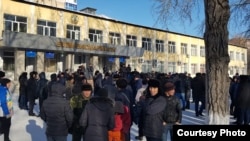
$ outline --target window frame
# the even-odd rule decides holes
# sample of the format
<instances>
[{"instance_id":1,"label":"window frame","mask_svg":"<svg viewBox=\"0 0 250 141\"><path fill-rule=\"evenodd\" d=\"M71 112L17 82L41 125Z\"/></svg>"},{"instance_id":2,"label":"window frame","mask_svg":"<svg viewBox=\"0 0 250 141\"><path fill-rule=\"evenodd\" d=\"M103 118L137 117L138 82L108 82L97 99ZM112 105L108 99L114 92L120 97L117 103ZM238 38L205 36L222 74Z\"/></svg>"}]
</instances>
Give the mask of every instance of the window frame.
<instances>
[{"instance_id":1,"label":"window frame","mask_svg":"<svg viewBox=\"0 0 250 141\"><path fill-rule=\"evenodd\" d=\"M187 50L188 46L187 43L181 43L181 54L186 55L187 55Z\"/></svg>"},{"instance_id":2,"label":"window frame","mask_svg":"<svg viewBox=\"0 0 250 141\"><path fill-rule=\"evenodd\" d=\"M80 26L70 25L72 24L67 24L66 27L66 38L77 40L80 40ZM69 29L69 26L72 26L72 29Z\"/></svg>"},{"instance_id":3,"label":"window frame","mask_svg":"<svg viewBox=\"0 0 250 141\"><path fill-rule=\"evenodd\" d=\"M171 53L169 54L174 53L172 54L176 53L176 42L172 41L168 41L168 53Z\"/></svg>"},{"instance_id":4,"label":"window frame","mask_svg":"<svg viewBox=\"0 0 250 141\"><path fill-rule=\"evenodd\" d=\"M197 56L197 45L192 44L191 47L191 56Z\"/></svg>"},{"instance_id":5,"label":"window frame","mask_svg":"<svg viewBox=\"0 0 250 141\"><path fill-rule=\"evenodd\" d=\"M142 48L143 48L148 51L152 51L152 42L151 38L143 37L142 38Z\"/></svg>"},{"instance_id":6,"label":"window frame","mask_svg":"<svg viewBox=\"0 0 250 141\"><path fill-rule=\"evenodd\" d=\"M57 23L52 21L49 21L41 19L37 19L37 34L45 36L51 36L56 37L57 33L56 35L57 29ZM45 22L45 25L40 24L43 23L42 22ZM56 26L50 26L54 24ZM42 33L40 33L41 30L42 29ZM40 22L41 22L41 23L38 23ZM42 28L40 29L38 28ZM53 31L54 29L54 33Z\"/></svg>"},{"instance_id":7,"label":"window frame","mask_svg":"<svg viewBox=\"0 0 250 141\"><path fill-rule=\"evenodd\" d=\"M156 40L155 43L155 48L156 52L164 52L164 40Z\"/></svg>"},{"instance_id":8,"label":"window frame","mask_svg":"<svg viewBox=\"0 0 250 141\"><path fill-rule=\"evenodd\" d=\"M113 45L121 45L121 34L120 33L110 32L109 33L109 43Z\"/></svg>"},{"instance_id":9,"label":"window frame","mask_svg":"<svg viewBox=\"0 0 250 141\"><path fill-rule=\"evenodd\" d=\"M133 35L126 35L126 46L133 47L137 47L137 37Z\"/></svg>"},{"instance_id":10,"label":"window frame","mask_svg":"<svg viewBox=\"0 0 250 141\"><path fill-rule=\"evenodd\" d=\"M4 13L4 17L3 15L4 19L3 21L4 23L4 30L8 30L16 32L20 32L27 33L27 17L15 15L9 14ZM8 27L10 27L10 29L8 29L6 25L8 25L7 23L11 24ZM22 28L21 29L21 24L25 26ZM24 21L19 20L21 17ZM6 17L13 17L8 19L9 18ZM24 30L21 30L22 29Z\"/></svg>"},{"instance_id":11,"label":"window frame","mask_svg":"<svg viewBox=\"0 0 250 141\"><path fill-rule=\"evenodd\" d=\"M92 29L89 29L89 35L88 33L89 37L89 41L92 42L99 43L103 43L103 31L102 30L94 29L90 28Z\"/></svg>"}]
</instances>

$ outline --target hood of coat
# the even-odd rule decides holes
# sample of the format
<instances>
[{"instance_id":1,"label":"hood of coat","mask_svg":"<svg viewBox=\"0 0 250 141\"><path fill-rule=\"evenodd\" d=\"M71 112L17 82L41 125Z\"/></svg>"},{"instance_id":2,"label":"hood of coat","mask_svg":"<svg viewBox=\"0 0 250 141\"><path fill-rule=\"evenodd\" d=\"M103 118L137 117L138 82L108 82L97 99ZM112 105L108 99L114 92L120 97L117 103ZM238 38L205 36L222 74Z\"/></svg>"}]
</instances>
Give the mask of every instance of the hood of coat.
<instances>
[{"instance_id":1,"label":"hood of coat","mask_svg":"<svg viewBox=\"0 0 250 141\"><path fill-rule=\"evenodd\" d=\"M42 79L46 79L46 77L45 72L41 72L39 75L39 78Z\"/></svg>"},{"instance_id":2,"label":"hood of coat","mask_svg":"<svg viewBox=\"0 0 250 141\"><path fill-rule=\"evenodd\" d=\"M51 90L51 96L61 97L65 97L66 89L66 88L63 84L59 83L54 83L53 85L52 83Z\"/></svg>"},{"instance_id":3,"label":"hood of coat","mask_svg":"<svg viewBox=\"0 0 250 141\"><path fill-rule=\"evenodd\" d=\"M109 110L109 109L114 107L114 103L110 98L106 97L93 97L90 99L90 103L92 103L95 107L101 111L105 111Z\"/></svg>"}]
</instances>

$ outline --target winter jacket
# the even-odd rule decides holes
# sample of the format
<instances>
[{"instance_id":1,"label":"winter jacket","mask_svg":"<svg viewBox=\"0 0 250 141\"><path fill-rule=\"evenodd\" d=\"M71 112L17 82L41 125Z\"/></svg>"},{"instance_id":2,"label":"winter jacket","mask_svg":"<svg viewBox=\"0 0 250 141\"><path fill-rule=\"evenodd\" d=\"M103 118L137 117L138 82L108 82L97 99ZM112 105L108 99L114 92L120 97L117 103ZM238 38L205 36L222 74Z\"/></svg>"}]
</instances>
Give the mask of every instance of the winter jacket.
<instances>
[{"instance_id":1,"label":"winter jacket","mask_svg":"<svg viewBox=\"0 0 250 141\"><path fill-rule=\"evenodd\" d=\"M27 84L28 78L27 80L27 75L23 74L19 77L19 94L21 95L25 95L26 97L27 91Z\"/></svg>"},{"instance_id":2,"label":"winter jacket","mask_svg":"<svg viewBox=\"0 0 250 141\"><path fill-rule=\"evenodd\" d=\"M34 99L38 98L37 95L36 91L37 92L36 90L38 89L36 89L37 87L37 79L33 78L29 78L27 82L27 91L28 99Z\"/></svg>"},{"instance_id":3,"label":"winter jacket","mask_svg":"<svg viewBox=\"0 0 250 141\"><path fill-rule=\"evenodd\" d=\"M12 98L8 89L9 88L3 87L5 86L0 86L0 117L3 117L8 115L13 114L13 103Z\"/></svg>"},{"instance_id":4,"label":"winter jacket","mask_svg":"<svg viewBox=\"0 0 250 141\"><path fill-rule=\"evenodd\" d=\"M85 141L108 141L108 130L110 130L114 128L115 122L114 117L114 113L113 102L109 98L99 97L94 97L90 99L89 104L88 102L81 116L79 122L81 126L85 129L84 140Z\"/></svg>"},{"instance_id":5,"label":"winter jacket","mask_svg":"<svg viewBox=\"0 0 250 141\"><path fill-rule=\"evenodd\" d=\"M42 72L39 74L39 78L41 78L37 81L37 85L36 92L38 95L38 97L44 100L48 97L48 80L47 80L44 72Z\"/></svg>"},{"instance_id":6,"label":"winter jacket","mask_svg":"<svg viewBox=\"0 0 250 141\"><path fill-rule=\"evenodd\" d=\"M157 95L153 97L149 97L145 99L145 105L143 108L143 131L145 136L148 137L156 138L160 139L162 138L163 130L163 119L164 109L166 105L166 101L164 97L158 94L159 95Z\"/></svg>"},{"instance_id":7,"label":"winter jacket","mask_svg":"<svg viewBox=\"0 0 250 141\"><path fill-rule=\"evenodd\" d=\"M73 113L69 103L63 96L63 95L65 92L65 86L59 83L56 83L52 85L51 90L51 96L46 99L43 104L42 107L40 114L42 119L46 122L47 125L46 134L50 136L67 136L68 134L68 128L71 127L73 119Z\"/></svg>"},{"instance_id":8,"label":"winter jacket","mask_svg":"<svg viewBox=\"0 0 250 141\"><path fill-rule=\"evenodd\" d=\"M177 123L175 122L181 123L182 119L182 113L181 104L179 98L175 96L167 96L166 99L166 106L164 112L164 118L163 116L164 122L168 123L166 124L170 123Z\"/></svg>"},{"instance_id":9,"label":"winter jacket","mask_svg":"<svg viewBox=\"0 0 250 141\"><path fill-rule=\"evenodd\" d=\"M80 133L83 133L83 129L81 128L80 127L79 120L82 113L84 111L85 107L88 102L90 98L83 97L82 95L77 95L73 96L70 100L70 105L73 110L73 115L74 113L73 119L73 123L71 129L70 133L71 132Z\"/></svg>"}]
</instances>

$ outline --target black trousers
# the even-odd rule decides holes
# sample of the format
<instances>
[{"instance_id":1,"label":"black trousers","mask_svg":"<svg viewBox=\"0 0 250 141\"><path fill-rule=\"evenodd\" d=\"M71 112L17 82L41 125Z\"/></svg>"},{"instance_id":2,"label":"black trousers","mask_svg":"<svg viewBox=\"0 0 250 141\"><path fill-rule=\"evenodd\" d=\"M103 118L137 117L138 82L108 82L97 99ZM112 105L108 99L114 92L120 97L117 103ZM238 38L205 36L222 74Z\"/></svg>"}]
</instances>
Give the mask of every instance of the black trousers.
<instances>
[{"instance_id":1,"label":"black trousers","mask_svg":"<svg viewBox=\"0 0 250 141\"><path fill-rule=\"evenodd\" d=\"M1 117L0 116L1 129L1 133L5 134L4 135L4 141L8 141L9 139L9 135L11 124L11 118Z\"/></svg>"}]
</instances>

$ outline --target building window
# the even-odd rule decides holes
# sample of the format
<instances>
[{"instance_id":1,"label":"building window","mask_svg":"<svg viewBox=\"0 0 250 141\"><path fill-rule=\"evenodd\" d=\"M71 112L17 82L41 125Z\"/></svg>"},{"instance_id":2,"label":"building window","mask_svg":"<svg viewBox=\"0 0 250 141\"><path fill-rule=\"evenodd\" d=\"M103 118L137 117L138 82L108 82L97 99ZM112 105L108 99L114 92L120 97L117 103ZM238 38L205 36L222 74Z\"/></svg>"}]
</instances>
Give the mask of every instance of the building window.
<instances>
[{"instance_id":1,"label":"building window","mask_svg":"<svg viewBox=\"0 0 250 141\"><path fill-rule=\"evenodd\" d=\"M142 72L151 72L152 70L152 61L150 60L148 60L143 63L142 64Z\"/></svg>"},{"instance_id":2,"label":"building window","mask_svg":"<svg viewBox=\"0 0 250 141\"><path fill-rule=\"evenodd\" d=\"M162 40L156 40L156 49L155 47L156 51L157 52L164 52L164 41Z\"/></svg>"},{"instance_id":3,"label":"building window","mask_svg":"<svg viewBox=\"0 0 250 141\"><path fill-rule=\"evenodd\" d=\"M3 70L6 71L14 71L15 67L15 60L14 57L15 59L14 55L15 56L13 51L4 51L3 54Z\"/></svg>"},{"instance_id":4,"label":"building window","mask_svg":"<svg viewBox=\"0 0 250 141\"><path fill-rule=\"evenodd\" d=\"M243 52L241 55L241 59L244 63L245 61L245 54Z\"/></svg>"},{"instance_id":5,"label":"building window","mask_svg":"<svg viewBox=\"0 0 250 141\"><path fill-rule=\"evenodd\" d=\"M206 69L205 71L205 64L200 64L200 73L205 73Z\"/></svg>"},{"instance_id":6,"label":"building window","mask_svg":"<svg viewBox=\"0 0 250 141\"><path fill-rule=\"evenodd\" d=\"M66 38L77 40L80 40L80 27L78 26L71 25L67 25L67 31Z\"/></svg>"},{"instance_id":7,"label":"building window","mask_svg":"<svg viewBox=\"0 0 250 141\"><path fill-rule=\"evenodd\" d=\"M234 72L233 67L229 67L229 73L230 75L234 75Z\"/></svg>"},{"instance_id":8,"label":"building window","mask_svg":"<svg viewBox=\"0 0 250 141\"><path fill-rule=\"evenodd\" d=\"M51 22L44 20L37 20L37 34L39 34L45 36L56 36L56 24L55 22Z\"/></svg>"},{"instance_id":9,"label":"building window","mask_svg":"<svg viewBox=\"0 0 250 141\"><path fill-rule=\"evenodd\" d=\"M197 64L191 64L191 74L195 75L197 72Z\"/></svg>"},{"instance_id":10,"label":"building window","mask_svg":"<svg viewBox=\"0 0 250 141\"><path fill-rule=\"evenodd\" d=\"M236 52L236 60L239 61L240 61L240 53L238 52Z\"/></svg>"},{"instance_id":11,"label":"building window","mask_svg":"<svg viewBox=\"0 0 250 141\"><path fill-rule=\"evenodd\" d=\"M200 55L201 57L205 57L205 48L206 47L202 46L200 48Z\"/></svg>"},{"instance_id":12,"label":"building window","mask_svg":"<svg viewBox=\"0 0 250 141\"><path fill-rule=\"evenodd\" d=\"M168 73L175 73L176 71L176 63L174 62L168 62Z\"/></svg>"},{"instance_id":13,"label":"building window","mask_svg":"<svg viewBox=\"0 0 250 141\"><path fill-rule=\"evenodd\" d=\"M77 9L77 5L75 4L70 3L66 2L65 4L65 8L68 10L76 11Z\"/></svg>"},{"instance_id":14,"label":"building window","mask_svg":"<svg viewBox=\"0 0 250 141\"><path fill-rule=\"evenodd\" d=\"M168 53L176 53L176 47L175 42L171 41L169 41L168 44Z\"/></svg>"},{"instance_id":15,"label":"building window","mask_svg":"<svg viewBox=\"0 0 250 141\"><path fill-rule=\"evenodd\" d=\"M242 71L243 76L245 73L246 75L246 70L243 66Z\"/></svg>"},{"instance_id":16,"label":"building window","mask_svg":"<svg viewBox=\"0 0 250 141\"><path fill-rule=\"evenodd\" d=\"M154 68L155 68L156 73L157 72L159 72L163 73L164 71L164 62L162 61L157 61L157 59L155 63L157 63ZM153 67L154 65L154 59L153 61Z\"/></svg>"},{"instance_id":17,"label":"building window","mask_svg":"<svg viewBox=\"0 0 250 141\"><path fill-rule=\"evenodd\" d=\"M109 35L109 43L115 45L120 45L121 43L121 35L118 33L110 32Z\"/></svg>"},{"instance_id":18,"label":"building window","mask_svg":"<svg viewBox=\"0 0 250 141\"><path fill-rule=\"evenodd\" d=\"M188 72L188 64L186 63L182 63L181 68L181 72L184 72L182 73L187 72Z\"/></svg>"},{"instance_id":19,"label":"building window","mask_svg":"<svg viewBox=\"0 0 250 141\"><path fill-rule=\"evenodd\" d=\"M18 16L6 14L4 14L4 25L5 25L4 29L7 30L13 31L16 32L25 32L26 34L27 30L27 18L25 17Z\"/></svg>"},{"instance_id":20,"label":"building window","mask_svg":"<svg viewBox=\"0 0 250 141\"><path fill-rule=\"evenodd\" d=\"M142 40L142 48L144 48L146 50L151 51L152 49L151 44L151 40L152 39L148 38L143 37Z\"/></svg>"},{"instance_id":21,"label":"building window","mask_svg":"<svg viewBox=\"0 0 250 141\"><path fill-rule=\"evenodd\" d=\"M235 66L235 73L241 73L239 71L239 67Z\"/></svg>"},{"instance_id":22,"label":"building window","mask_svg":"<svg viewBox=\"0 0 250 141\"><path fill-rule=\"evenodd\" d=\"M103 42L103 38L102 31L101 30L89 29L89 39L91 42L102 43Z\"/></svg>"},{"instance_id":23,"label":"building window","mask_svg":"<svg viewBox=\"0 0 250 141\"><path fill-rule=\"evenodd\" d=\"M74 64L81 64L87 62L85 60L85 56L84 56L81 54L75 54L74 60Z\"/></svg>"},{"instance_id":24,"label":"building window","mask_svg":"<svg viewBox=\"0 0 250 141\"><path fill-rule=\"evenodd\" d=\"M133 47L137 47L137 37L132 35L127 35L126 38L126 45L129 46Z\"/></svg>"},{"instance_id":25,"label":"building window","mask_svg":"<svg viewBox=\"0 0 250 141\"><path fill-rule=\"evenodd\" d=\"M191 55L193 56L197 56L197 46L195 45L191 45Z\"/></svg>"},{"instance_id":26,"label":"building window","mask_svg":"<svg viewBox=\"0 0 250 141\"><path fill-rule=\"evenodd\" d=\"M185 43L181 43L181 54L185 54L183 55L187 54L187 44Z\"/></svg>"},{"instance_id":27,"label":"building window","mask_svg":"<svg viewBox=\"0 0 250 141\"><path fill-rule=\"evenodd\" d=\"M45 57L45 71L48 72L56 72L57 70L57 59L59 55L60 58L60 55L56 54L55 52L53 57L46 57L46 54Z\"/></svg>"},{"instance_id":28,"label":"building window","mask_svg":"<svg viewBox=\"0 0 250 141\"><path fill-rule=\"evenodd\" d=\"M230 60L234 60L234 52L232 51L230 51L229 55L230 53Z\"/></svg>"}]
</instances>

